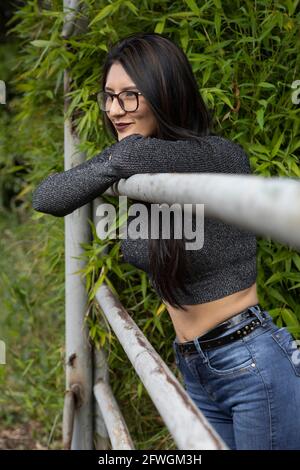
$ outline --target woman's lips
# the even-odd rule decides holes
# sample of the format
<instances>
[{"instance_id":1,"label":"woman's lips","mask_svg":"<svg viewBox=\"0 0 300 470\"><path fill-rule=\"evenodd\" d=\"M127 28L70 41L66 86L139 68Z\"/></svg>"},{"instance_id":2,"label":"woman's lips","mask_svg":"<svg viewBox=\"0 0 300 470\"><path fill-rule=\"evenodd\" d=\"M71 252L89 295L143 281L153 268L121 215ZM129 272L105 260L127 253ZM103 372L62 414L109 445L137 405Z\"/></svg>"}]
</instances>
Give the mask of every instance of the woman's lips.
<instances>
[{"instance_id":1,"label":"woman's lips","mask_svg":"<svg viewBox=\"0 0 300 470\"><path fill-rule=\"evenodd\" d=\"M122 132L124 130L128 128L128 126L129 126L133 123L129 123L127 124L115 124L115 126L117 129L118 130Z\"/></svg>"}]
</instances>

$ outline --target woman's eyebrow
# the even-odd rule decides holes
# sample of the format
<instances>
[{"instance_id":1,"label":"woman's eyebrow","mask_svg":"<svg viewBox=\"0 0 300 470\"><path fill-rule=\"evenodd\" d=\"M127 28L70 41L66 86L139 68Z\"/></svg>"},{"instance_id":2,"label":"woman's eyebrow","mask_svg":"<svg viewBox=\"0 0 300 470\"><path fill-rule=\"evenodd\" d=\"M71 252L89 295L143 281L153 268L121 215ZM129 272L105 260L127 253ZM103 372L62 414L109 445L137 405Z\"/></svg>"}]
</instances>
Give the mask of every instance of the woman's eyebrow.
<instances>
[{"instance_id":1,"label":"woman's eyebrow","mask_svg":"<svg viewBox=\"0 0 300 470\"><path fill-rule=\"evenodd\" d=\"M135 89L138 88L134 85L126 87L125 87L122 89L120 90L123 91L131 89ZM113 89L109 87L105 87L105 90L115 91Z\"/></svg>"}]
</instances>

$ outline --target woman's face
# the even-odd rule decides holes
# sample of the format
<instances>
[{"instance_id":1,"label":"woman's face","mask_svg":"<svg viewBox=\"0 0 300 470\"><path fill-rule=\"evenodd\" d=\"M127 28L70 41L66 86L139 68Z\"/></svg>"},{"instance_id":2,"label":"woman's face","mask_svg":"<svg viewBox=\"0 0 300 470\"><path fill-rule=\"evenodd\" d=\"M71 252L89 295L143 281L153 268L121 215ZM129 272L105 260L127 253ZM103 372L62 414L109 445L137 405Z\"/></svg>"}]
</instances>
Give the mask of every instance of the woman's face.
<instances>
[{"instance_id":1,"label":"woman's face","mask_svg":"<svg viewBox=\"0 0 300 470\"><path fill-rule=\"evenodd\" d=\"M146 137L152 135L156 129L156 119L144 96L138 95L139 105L136 111L132 112L127 112L122 109L115 97L113 100L110 110L106 112L107 116L114 126L118 134L118 141L122 140L125 137L135 133L141 134ZM119 62L115 62L110 68L106 78L105 91L113 93L117 93L129 89L133 91L140 91ZM123 129L118 129L115 124L117 123L130 123L130 125Z\"/></svg>"}]
</instances>

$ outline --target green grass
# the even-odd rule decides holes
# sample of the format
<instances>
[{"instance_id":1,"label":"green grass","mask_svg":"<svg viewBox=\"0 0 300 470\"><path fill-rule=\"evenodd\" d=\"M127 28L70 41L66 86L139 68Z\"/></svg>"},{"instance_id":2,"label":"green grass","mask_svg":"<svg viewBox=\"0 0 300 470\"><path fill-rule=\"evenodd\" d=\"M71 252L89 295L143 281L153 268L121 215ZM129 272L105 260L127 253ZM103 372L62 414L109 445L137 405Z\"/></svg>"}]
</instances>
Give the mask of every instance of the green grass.
<instances>
[{"instance_id":1,"label":"green grass","mask_svg":"<svg viewBox=\"0 0 300 470\"><path fill-rule=\"evenodd\" d=\"M21 222L19 216L14 213L6 213L2 211L0 215L0 228L2 236L0 242L0 307L1 311L0 328L1 339L5 341L7 350L6 365L0 365L0 420L2 429L20 425L29 421L37 421L42 427L38 434L40 444L54 448L59 445L61 438L61 426L64 386L63 362L64 358L64 305L63 290L58 285L54 274L52 277L53 285L45 275L46 258L44 263L36 255L37 251L44 249L47 242L39 243L35 236L34 224L24 218Z\"/></svg>"}]
</instances>

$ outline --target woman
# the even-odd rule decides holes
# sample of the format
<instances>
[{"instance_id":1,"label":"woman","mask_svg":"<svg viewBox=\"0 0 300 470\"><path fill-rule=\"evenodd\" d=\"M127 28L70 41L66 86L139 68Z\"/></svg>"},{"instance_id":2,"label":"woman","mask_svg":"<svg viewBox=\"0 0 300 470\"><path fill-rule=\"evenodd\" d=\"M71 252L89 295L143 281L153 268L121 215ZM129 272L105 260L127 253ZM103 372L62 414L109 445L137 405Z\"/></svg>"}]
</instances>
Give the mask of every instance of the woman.
<instances>
[{"instance_id":1,"label":"woman","mask_svg":"<svg viewBox=\"0 0 300 470\"><path fill-rule=\"evenodd\" d=\"M126 261L147 272L158 294L164 300L177 334L173 344L177 364L182 374L187 392L231 449L300 449L300 367L294 359L293 339L286 329L277 327L268 312L260 308L256 287L256 238L254 234L237 228L205 215L204 232L204 245L199 251L185 250L183 239L124 239L121 246ZM103 112L104 125L118 141L93 158L67 171L48 176L33 193L33 206L35 210L59 216L64 216L97 197L116 181L140 173L186 172L195 173L211 172L235 174L251 174L248 156L239 145L212 132L210 115L202 99L190 65L184 52L176 45L162 35L153 33L132 34L113 46L108 55L103 69L102 88L98 95L99 105Z\"/></svg>"}]
</instances>

